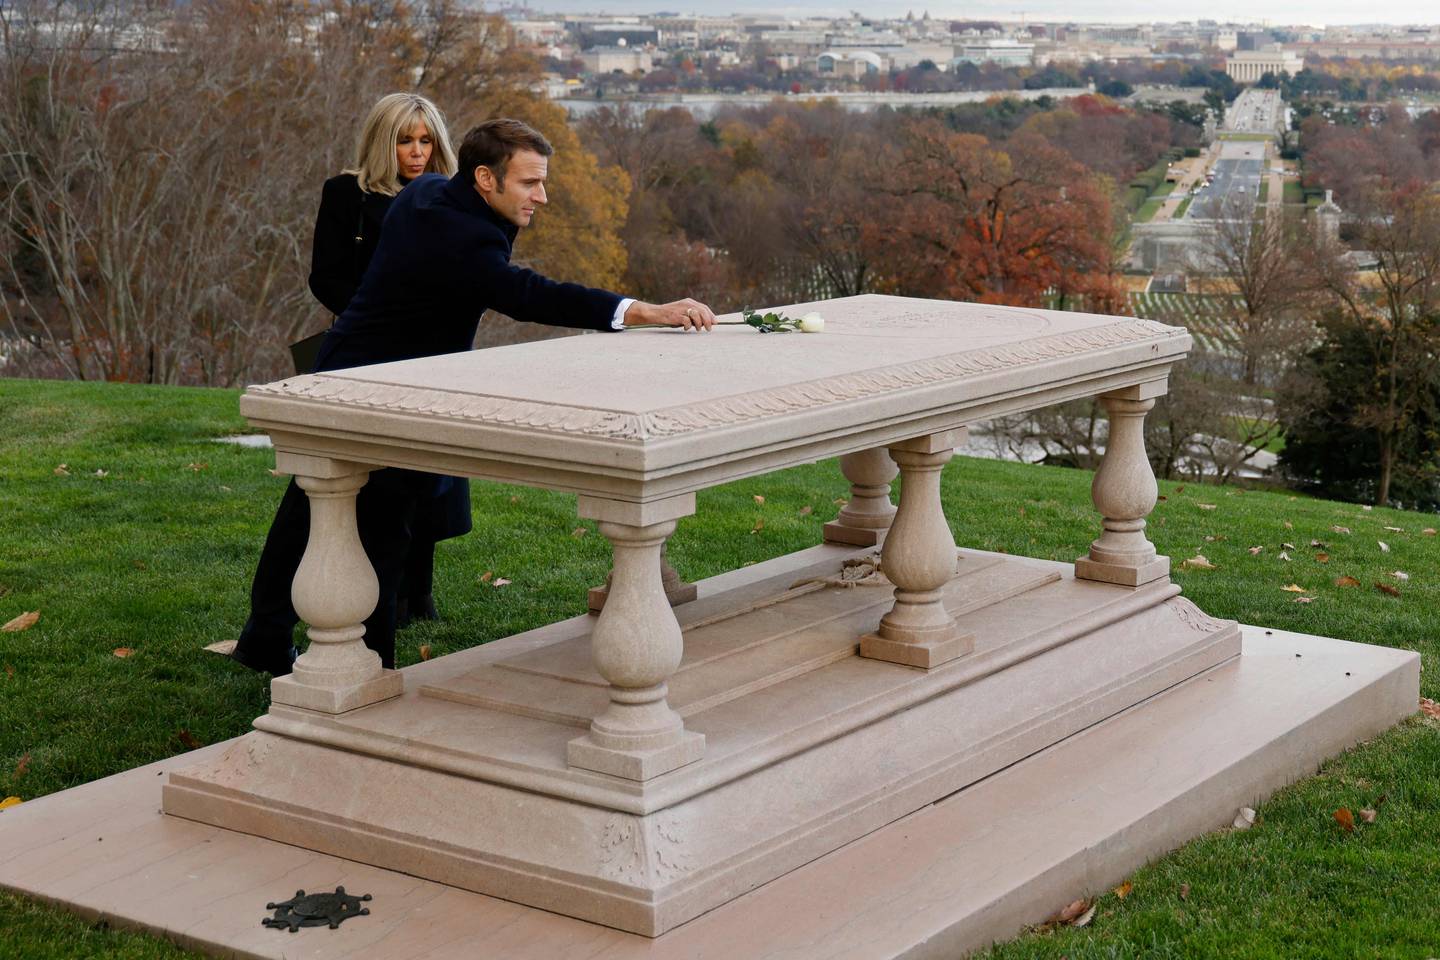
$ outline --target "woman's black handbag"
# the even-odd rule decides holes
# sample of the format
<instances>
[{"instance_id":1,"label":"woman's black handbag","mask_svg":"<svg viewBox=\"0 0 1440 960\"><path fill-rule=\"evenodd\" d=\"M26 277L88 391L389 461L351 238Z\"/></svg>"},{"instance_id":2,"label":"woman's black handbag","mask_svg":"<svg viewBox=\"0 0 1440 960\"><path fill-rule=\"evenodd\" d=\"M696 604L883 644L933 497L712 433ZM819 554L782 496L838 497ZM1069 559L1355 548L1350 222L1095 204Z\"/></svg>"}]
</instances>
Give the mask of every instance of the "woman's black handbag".
<instances>
[{"instance_id":1,"label":"woman's black handbag","mask_svg":"<svg viewBox=\"0 0 1440 960\"><path fill-rule=\"evenodd\" d=\"M307 374L313 371L317 361L321 345L328 330L310 336L290 344L289 348L297 374Z\"/></svg>"}]
</instances>

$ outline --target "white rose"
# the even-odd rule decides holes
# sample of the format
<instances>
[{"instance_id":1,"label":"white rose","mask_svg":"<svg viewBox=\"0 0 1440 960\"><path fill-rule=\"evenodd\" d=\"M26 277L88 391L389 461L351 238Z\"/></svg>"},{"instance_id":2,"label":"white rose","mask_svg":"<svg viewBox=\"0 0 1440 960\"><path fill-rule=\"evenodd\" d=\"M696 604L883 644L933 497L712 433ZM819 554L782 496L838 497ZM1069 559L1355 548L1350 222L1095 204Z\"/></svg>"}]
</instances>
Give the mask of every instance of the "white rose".
<instances>
[{"instance_id":1,"label":"white rose","mask_svg":"<svg viewBox=\"0 0 1440 960\"><path fill-rule=\"evenodd\" d=\"M824 319L819 313L809 313L799 317L799 327L802 332L809 333L822 332L824 328Z\"/></svg>"}]
</instances>

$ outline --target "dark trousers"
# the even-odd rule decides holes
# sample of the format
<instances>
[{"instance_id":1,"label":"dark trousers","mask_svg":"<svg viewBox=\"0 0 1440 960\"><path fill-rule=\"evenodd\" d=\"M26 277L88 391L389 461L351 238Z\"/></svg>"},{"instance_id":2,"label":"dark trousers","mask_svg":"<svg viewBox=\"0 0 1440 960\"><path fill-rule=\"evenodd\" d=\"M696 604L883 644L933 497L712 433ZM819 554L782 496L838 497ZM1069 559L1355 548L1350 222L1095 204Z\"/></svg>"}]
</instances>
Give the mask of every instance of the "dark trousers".
<instances>
[{"instance_id":1,"label":"dark trousers","mask_svg":"<svg viewBox=\"0 0 1440 960\"><path fill-rule=\"evenodd\" d=\"M379 604L365 623L364 643L379 654L385 668L394 668L397 594L404 576L416 520L417 506L433 495L436 479L433 475L391 468L372 472L357 496L356 509L359 537L379 581ZM262 551L252 585L250 615L241 633L236 652L243 661L259 665L282 664L288 669L288 655L298 617L290 600L291 586L309 538L309 499L292 478L279 505ZM426 568L406 585L412 591L419 576L428 594L434 543L419 552Z\"/></svg>"}]
</instances>

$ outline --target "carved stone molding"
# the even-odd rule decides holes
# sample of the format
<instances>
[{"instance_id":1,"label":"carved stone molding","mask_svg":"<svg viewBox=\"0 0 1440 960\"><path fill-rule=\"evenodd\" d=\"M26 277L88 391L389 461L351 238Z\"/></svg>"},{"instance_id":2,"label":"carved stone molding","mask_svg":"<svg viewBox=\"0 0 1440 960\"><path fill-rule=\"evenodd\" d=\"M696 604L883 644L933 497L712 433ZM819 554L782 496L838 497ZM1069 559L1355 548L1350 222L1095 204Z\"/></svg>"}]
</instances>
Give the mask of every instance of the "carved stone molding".
<instances>
[{"instance_id":1,"label":"carved stone molding","mask_svg":"<svg viewBox=\"0 0 1440 960\"><path fill-rule=\"evenodd\" d=\"M1145 320L1134 319L997 347L967 351L937 358L671 408L653 413L633 413L360 381L326 374L307 375L249 388L248 396L343 402L346 406L425 415L430 418L468 421L573 435L584 435L630 441L654 440L738 424L784 413L871 397L1142 341L1186 337L1185 330Z\"/></svg>"}]
</instances>

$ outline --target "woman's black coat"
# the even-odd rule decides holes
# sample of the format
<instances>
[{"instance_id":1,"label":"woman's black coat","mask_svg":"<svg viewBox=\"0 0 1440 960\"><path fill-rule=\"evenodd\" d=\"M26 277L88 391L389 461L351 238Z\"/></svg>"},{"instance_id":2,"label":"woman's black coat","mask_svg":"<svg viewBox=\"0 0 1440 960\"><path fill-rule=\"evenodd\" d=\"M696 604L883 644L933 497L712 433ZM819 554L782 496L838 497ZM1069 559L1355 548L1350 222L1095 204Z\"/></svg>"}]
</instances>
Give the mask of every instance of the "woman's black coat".
<instances>
[{"instance_id":1,"label":"woman's black coat","mask_svg":"<svg viewBox=\"0 0 1440 960\"><path fill-rule=\"evenodd\" d=\"M394 197L375 192L363 193L354 174L342 174L325 181L314 231L309 287L317 300L336 316L342 313L354 294L378 244L382 223Z\"/></svg>"}]
</instances>

